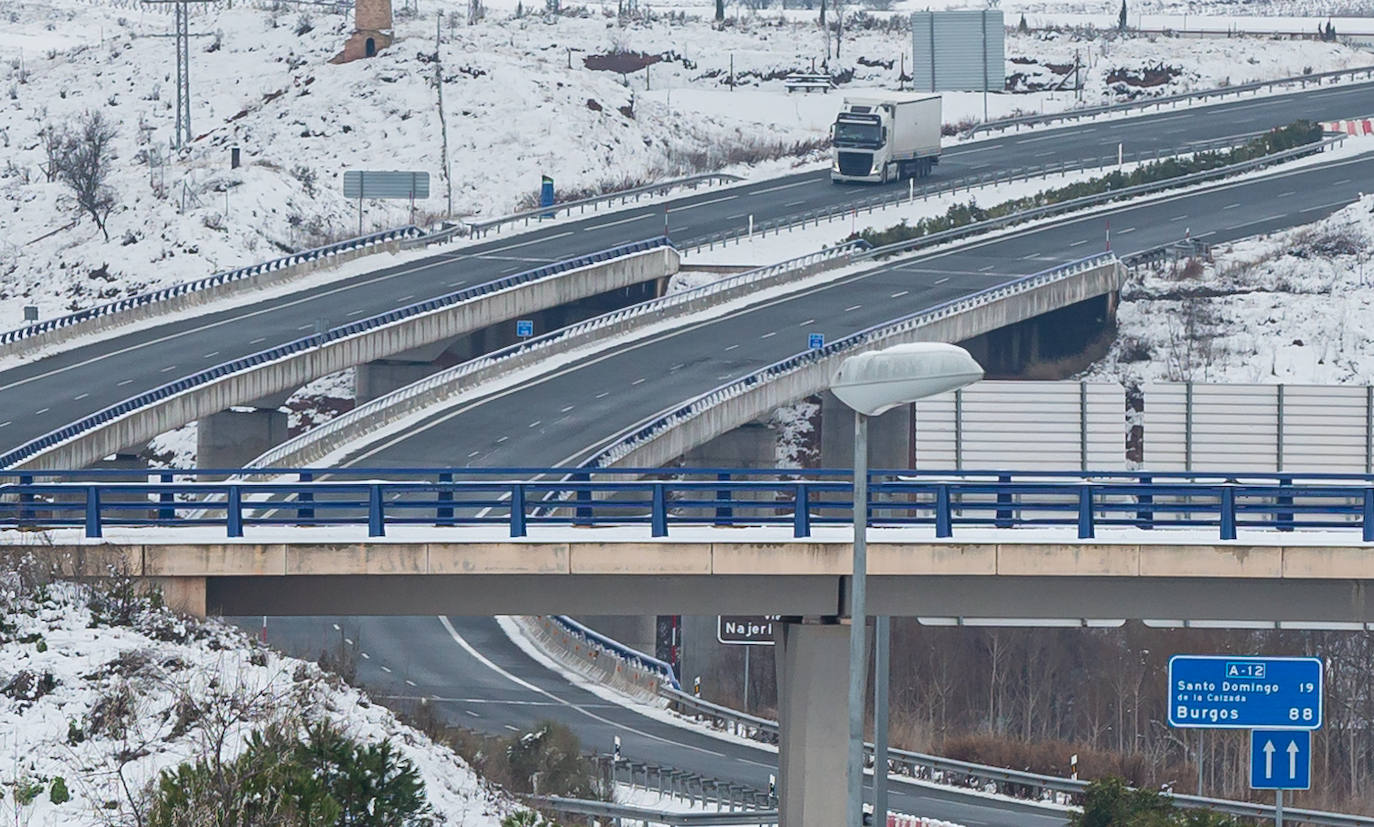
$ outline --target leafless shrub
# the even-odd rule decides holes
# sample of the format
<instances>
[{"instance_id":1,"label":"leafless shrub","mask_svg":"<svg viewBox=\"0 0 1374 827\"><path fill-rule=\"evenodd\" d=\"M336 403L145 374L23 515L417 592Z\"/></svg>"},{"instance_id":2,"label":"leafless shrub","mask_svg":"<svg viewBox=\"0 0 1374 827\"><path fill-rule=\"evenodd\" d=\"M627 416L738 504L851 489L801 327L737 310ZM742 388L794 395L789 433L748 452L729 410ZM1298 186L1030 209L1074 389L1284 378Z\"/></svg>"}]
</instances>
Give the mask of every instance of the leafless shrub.
<instances>
[{"instance_id":1,"label":"leafless shrub","mask_svg":"<svg viewBox=\"0 0 1374 827\"><path fill-rule=\"evenodd\" d=\"M56 157L51 159L56 178L69 186L75 198L77 210L91 216L108 242L109 238L106 221L116 202L116 196L108 181L114 156L112 148L117 129L98 110L90 110L80 117L75 126L61 130Z\"/></svg>"}]
</instances>

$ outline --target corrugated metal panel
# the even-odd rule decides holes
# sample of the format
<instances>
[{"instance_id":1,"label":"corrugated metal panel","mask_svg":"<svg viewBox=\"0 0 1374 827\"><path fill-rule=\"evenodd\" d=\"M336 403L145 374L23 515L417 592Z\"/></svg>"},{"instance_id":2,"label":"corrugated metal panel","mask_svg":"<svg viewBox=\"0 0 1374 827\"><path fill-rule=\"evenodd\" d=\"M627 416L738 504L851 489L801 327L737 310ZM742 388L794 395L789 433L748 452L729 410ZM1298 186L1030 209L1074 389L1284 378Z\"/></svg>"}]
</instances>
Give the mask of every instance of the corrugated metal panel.
<instances>
[{"instance_id":1,"label":"corrugated metal panel","mask_svg":"<svg viewBox=\"0 0 1374 827\"><path fill-rule=\"evenodd\" d=\"M343 189L345 198L429 198L429 172L414 171L349 170L344 173Z\"/></svg>"},{"instance_id":2,"label":"corrugated metal panel","mask_svg":"<svg viewBox=\"0 0 1374 827\"><path fill-rule=\"evenodd\" d=\"M1094 383L1083 386L1076 382L984 381L957 394L948 393L916 403L916 467L922 469L985 468L1013 470L1072 470L1081 468L1114 470L1124 468L1124 391L1119 385ZM956 451L956 433L963 439ZM1086 417L1086 440L1081 426ZM956 424L956 406L961 414Z\"/></svg>"},{"instance_id":3,"label":"corrugated metal panel","mask_svg":"<svg viewBox=\"0 0 1374 827\"><path fill-rule=\"evenodd\" d=\"M913 48L913 88L917 90L940 91L1002 91L1005 85L1005 30L1002 10L979 10L920 12L912 14Z\"/></svg>"},{"instance_id":4,"label":"corrugated metal panel","mask_svg":"<svg viewBox=\"0 0 1374 827\"><path fill-rule=\"evenodd\" d=\"M1363 386L1191 385L1191 426L1188 415L1189 385L1182 383L1162 383L1145 386L1144 467L1159 470L1285 471L1325 473L1365 473L1368 468L1371 448L1369 390Z\"/></svg>"}]
</instances>

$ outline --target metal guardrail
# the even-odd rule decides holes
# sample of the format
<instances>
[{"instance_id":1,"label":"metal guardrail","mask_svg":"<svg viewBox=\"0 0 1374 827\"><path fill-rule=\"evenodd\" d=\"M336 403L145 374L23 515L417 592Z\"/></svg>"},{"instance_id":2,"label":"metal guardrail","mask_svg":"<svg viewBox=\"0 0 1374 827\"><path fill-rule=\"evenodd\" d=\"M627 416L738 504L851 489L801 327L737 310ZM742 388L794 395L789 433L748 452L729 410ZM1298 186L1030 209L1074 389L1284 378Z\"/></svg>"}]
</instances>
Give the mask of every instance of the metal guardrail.
<instances>
[{"instance_id":1,"label":"metal guardrail","mask_svg":"<svg viewBox=\"0 0 1374 827\"><path fill-rule=\"evenodd\" d=\"M777 805L776 798L768 792L749 785L727 782L714 777L648 762L636 761L607 754L599 754L591 756L601 778L635 787L641 787L694 804L717 804L733 810L742 809L763 810Z\"/></svg>"},{"instance_id":2,"label":"metal guardrail","mask_svg":"<svg viewBox=\"0 0 1374 827\"><path fill-rule=\"evenodd\" d=\"M172 285L164 288L79 311L63 316L0 333L0 344L7 344L90 320L137 308L270 272L339 254L395 241L422 238L426 235L418 226L410 226L369 234L292 254L268 261L216 273L201 279Z\"/></svg>"},{"instance_id":3,"label":"metal guardrail","mask_svg":"<svg viewBox=\"0 0 1374 827\"><path fill-rule=\"evenodd\" d=\"M350 410L262 454L251 464L271 467L298 455L310 447L332 443L338 434L359 429L362 424L376 425L439 402L433 396L446 389L453 394L468 393L477 385L503 376L557 350L564 351L594 339L602 340L697 311L722 294L763 287L794 271L806 270L848 258L870 245L858 240L723 278L690 290L684 290L587 319L444 370Z\"/></svg>"},{"instance_id":4,"label":"metal guardrail","mask_svg":"<svg viewBox=\"0 0 1374 827\"><path fill-rule=\"evenodd\" d=\"M423 480L307 480L263 482L44 482L24 474L17 483L0 484L0 526L25 529L82 527L91 539L113 526L199 527L223 526L228 537L242 537L246 526L365 526L369 537L385 537L389 526L502 526L514 538L527 536L531 526L648 526L650 537L669 537L671 526L791 526L794 538L811 538L814 526L852 523L852 485L848 480L816 476L804 469L747 473L764 479L681 479L707 473L690 469L652 470L648 479L594 481L587 469L524 469L515 478L450 469ZM928 475L905 473L871 479L869 521L872 526L933 528L935 538L953 538L955 528L1074 528L1079 539L1093 539L1098 528L1132 529L1211 528L1221 540L1236 540L1238 529L1286 532L1301 529L1361 531L1361 542L1374 544L1374 478L1353 476L1333 481L1277 483L1231 479L1162 480L1144 473L1132 480L1123 475L1050 477L995 471L993 479L963 471Z\"/></svg>"},{"instance_id":5,"label":"metal guardrail","mask_svg":"<svg viewBox=\"0 0 1374 827\"><path fill-rule=\"evenodd\" d=\"M1336 136L1249 160L1186 175L1095 194L1018 212L997 218L872 248L855 258L874 258L910 251L935 244L1024 222L1068 212L1124 198L1158 192L1245 172L1325 150L1343 141L1345 136Z\"/></svg>"},{"instance_id":6,"label":"metal guardrail","mask_svg":"<svg viewBox=\"0 0 1374 827\"><path fill-rule=\"evenodd\" d=\"M469 230L479 239L494 229L498 230L506 224L522 222L527 226L531 220L555 216L559 212L571 213L576 208L581 214L590 206L594 212L599 205L619 200L623 205L632 197L637 202L641 196L661 194L675 188L686 186L694 189L697 185L713 183L732 183L745 180L738 176L719 173L707 173L645 185L612 193L535 208L484 221L468 222Z\"/></svg>"},{"instance_id":7,"label":"metal guardrail","mask_svg":"<svg viewBox=\"0 0 1374 827\"><path fill-rule=\"evenodd\" d=\"M438 310L468 300L571 270L638 252L671 245L666 237L659 237L616 247L504 277L333 328L324 333L305 337L198 372L120 402L29 442L0 456L0 468L9 467L38 453L160 400L204 385L240 371L252 369L281 358Z\"/></svg>"},{"instance_id":8,"label":"metal guardrail","mask_svg":"<svg viewBox=\"0 0 1374 827\"><path fill-rule=\"evenodd\" d=\"M561 627L623 660L629 661L648 671L659 674L675 689L680 689L680 683L671 665L665 662L633 649L586 626L565 615L551 615L551 619Z\"/></svg>"},{"instance_id":9,"label":"metal guardrail","mask_svg":"<svg viewBox=\"0 0 1374 827\"><path fill-rule=\"evenodd\" d=\"M1168 105L1253 92L1284 86L1296 85L1303 88L1312 83L1319 85L1329 80L1334 82L1343 79L1374 78L1374 66L1361 68L1338 70L1242 84L1125 103L1108 104L1059 112L1015 117L990 121L973 126L966 134L970 135L996 130L1085 118L1092 118L1100 115Z\"/></svg>"},{"instance_id":10,"label":"metal guardrail","mask_svg":"<svg viewBox=\"0 0 1374 827\"><path fill-rule=\"evenodd\" d=\"M543 809L566 815L581 815L614 820L632 820L654 825L666 825L670 827L725 827L729 825L773 825L779 823L777 810L711 813L673 813L619 804L558 797L536 797L531 799Z\"/></svg>"},{"instance_id":11,"label":"metal guardrail","mask_svg":"<svg viewBox=\"0 0 1374 827\"><path fill-rule=\"evenodd\" d=\"M837 220L864 212L870 213L907 202L987 187L1095 168L1104 169L1117 164L1118 156L1113 153L1098 157L1021 167L1008 171L999 172L993 171L951 182L938 181L919 186L912 180L907 191L888 191L837 206L819 208L755 224L751 233L749 229L725 230L679 245L685 250L713 249L716 244L741 243L743 239L755 236L764 237ZM1243 142L1233 136L1194 144L1182 151L1151 150L1126 152L1121 156L1122 162L1141 163L1237 146Z\"/></svg>"},{"instance_id":12,"label":"metal guardrail","mask_svg":"<svg viewBox=\"0 0 1374 827\"><path fill-rule=\"evenodd\" d=\"M589 468L604 468L626 455L637 445L678 424L745 392L756 385L801 368L833 357L851 349L926 325L944 318L1054 282L1072 277L1084 271L1116 261L1115 257L1107 252L1039 272L1000 286L990 288L862 330L828 343L824 347L805 351L774 363L750 374L701 394L675 409L633 427L614 438L609 446L583 464ZM872 249L863 255L872 255Z\"/></svg>"}]
</instances>

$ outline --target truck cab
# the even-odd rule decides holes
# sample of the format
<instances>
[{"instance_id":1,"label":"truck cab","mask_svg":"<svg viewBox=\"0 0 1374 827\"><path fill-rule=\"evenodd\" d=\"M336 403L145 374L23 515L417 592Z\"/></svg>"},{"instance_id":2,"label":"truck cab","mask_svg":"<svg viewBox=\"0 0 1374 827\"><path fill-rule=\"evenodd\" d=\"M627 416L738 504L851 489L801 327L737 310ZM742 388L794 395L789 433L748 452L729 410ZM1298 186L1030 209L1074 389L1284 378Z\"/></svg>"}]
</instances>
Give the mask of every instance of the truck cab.
<instances>
[{"instance_id":1,"label":"truck cab","mask_svg":"<svg viewBox=\"0 0 1374 827\"><path fill-rule=\"evenodd\" d=\"M833 154L831 180L835 182L853 181L883 183L904 178L923 177L931 172L940 155L941 101L939 96L879 92L865 97L846 97L832 127Z\"/></svg>"}]
</instances>

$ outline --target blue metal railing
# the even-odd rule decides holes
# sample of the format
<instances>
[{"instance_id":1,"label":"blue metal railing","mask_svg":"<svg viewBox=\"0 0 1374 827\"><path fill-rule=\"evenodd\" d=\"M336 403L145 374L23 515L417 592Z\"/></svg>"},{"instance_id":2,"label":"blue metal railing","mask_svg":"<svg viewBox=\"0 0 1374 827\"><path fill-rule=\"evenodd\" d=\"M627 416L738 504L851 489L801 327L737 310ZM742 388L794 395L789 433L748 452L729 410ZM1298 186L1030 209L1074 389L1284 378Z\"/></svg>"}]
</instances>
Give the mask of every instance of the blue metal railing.
<instances>
[{"instance_id":1,"label":"blue metal railing","mask_svg":"<svg viewBox=\"0 0 1374 827\"><path fill-rule=\"evenodd\" d=\"M790 526L794 537L810 537L816 526L852 523L850 472L834 469L504 469L238 469L237 474L274 475L273 482L210 481L208 471L158 471L150 482L109 482L109 476L130 471L0 473L0 528L83 527L90 538L111 526L189 527L223 526L228 537L241 537L249 526L367 526L369 537L385 536L389 528L408 526L500 526L512 537L526 537L531 527L558 525L603 526L647 525L653 537L667 537L672 526ZM1235 540L1239 530L1361 530L1362 542L1374 542L1374 476L1141 472L1014 472L992 471L872 471L868 523L875 527L931 527L938 538L953 537L957 529L1071 527L1080 539L1093 539L1100 528L1212 528L1220 540Z\"/></svg>"},{"instance_id":2,"label":"blue metal railing","mask_svg":"<svg viewBox=\"0 0 1374 827\"><path fill-rule=\"evenodd\" d=\"M200 279L176 284L16 329L0 332L0 344L7 344L83 322L259 275L353 250L404 239L417 238L425 234L419 227L410 225L400 228L382 231L349 239L262 262L216 273Z\"/></svg>"},{"instance_id":3,"label":"blue metal railing","mask_svg":"<svg viewBox=\"0 0 1374 827\"><path fill-rule=\"evenodd\" d=\"M650 249L672 245L666 237L657 237L596 252L504 277L333 328L322 334L305 337L186 376L113 405L20 446L0 456L0 468L8 468L40 452L108 422L166 398L241 371L315 347L475 298L563 272Z\"/></svg>"}]
</instances>

